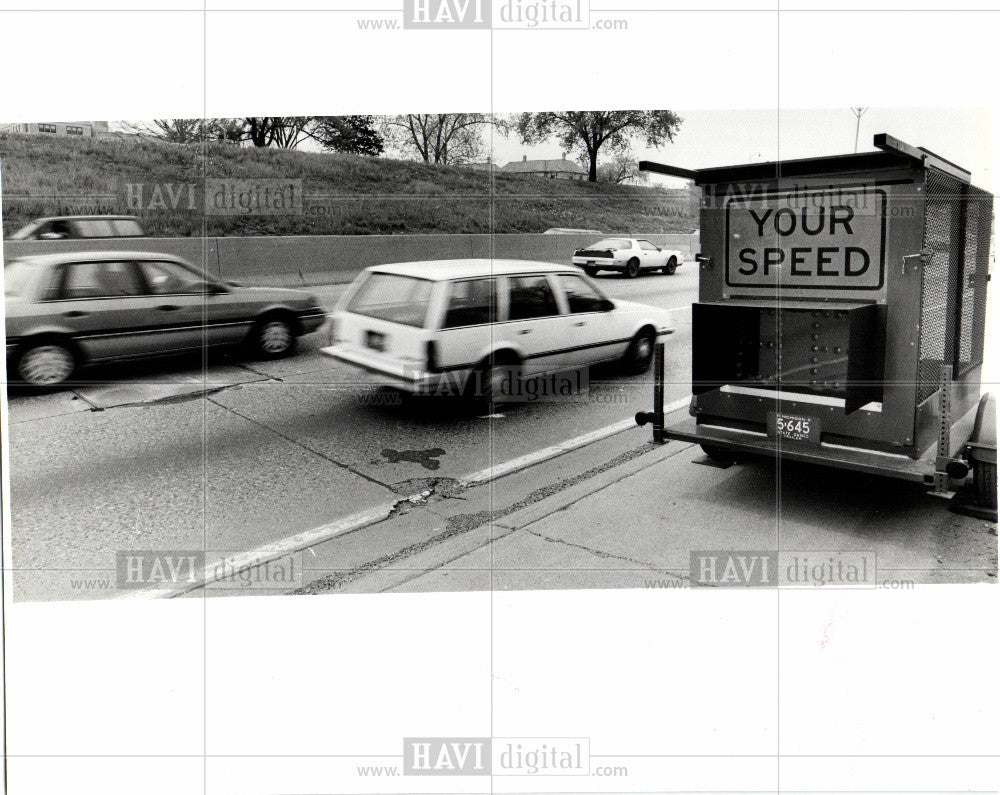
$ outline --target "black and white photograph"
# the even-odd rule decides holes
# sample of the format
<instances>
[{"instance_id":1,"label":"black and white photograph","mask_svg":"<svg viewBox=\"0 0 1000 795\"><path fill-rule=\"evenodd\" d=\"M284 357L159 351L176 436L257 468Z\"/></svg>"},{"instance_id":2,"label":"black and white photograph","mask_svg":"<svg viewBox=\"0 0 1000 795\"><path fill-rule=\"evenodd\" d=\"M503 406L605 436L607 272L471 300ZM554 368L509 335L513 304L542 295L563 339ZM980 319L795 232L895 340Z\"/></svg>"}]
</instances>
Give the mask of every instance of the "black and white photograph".
<instances>
[{"instance_id":1,"label":"black and white photograph","mask_svg":"<svg viewBox=\"0 0 1000 795\"><path fill-rule=\"evenodd\" d=\"M1000 7L979 9L657 8L527 0L411 0L370 6L0 9L8 50L0 92L0 189L6 358L3 396L4 784L9 792L376 793L997 792L996 686L997 462L996 107L983 49L955 47L934 78L888 69L924 39L958 31L986 43L997 32Z\"/></svg>"}]
</instances>

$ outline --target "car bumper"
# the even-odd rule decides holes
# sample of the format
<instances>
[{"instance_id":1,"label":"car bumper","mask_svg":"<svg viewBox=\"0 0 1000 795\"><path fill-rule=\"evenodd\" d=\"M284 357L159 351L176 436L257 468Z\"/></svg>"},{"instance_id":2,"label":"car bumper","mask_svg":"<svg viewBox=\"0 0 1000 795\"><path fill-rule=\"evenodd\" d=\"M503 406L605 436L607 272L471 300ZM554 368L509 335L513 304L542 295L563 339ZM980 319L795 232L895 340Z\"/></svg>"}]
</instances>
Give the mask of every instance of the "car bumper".
<instances>
[{"instance_id":1,"label":"car bumper","mask_svg":"<svg viewBox=\"0 0 1000 795\"><path fill-rule=\"evenodd\" d=\"M584 268L595 268L601 270L624 270L624 263L618 262L613 260L591 259L580 257L572 257L572 265Z\"/></svg>"},{"instance_id":2,"label":"car bumper","mask_svg":"<svg viewBox=\"0 0 1000 795\"><path fill-rule=\"evenodd\" d=\"M298 319L302 334L312 333L322 327L328 317L322 309L316 309L298 313Z\"/></svg>"},{"instance_id":3,"label":"car bumper","mask_svg":"<svg viewBox=\"0 0 1000 795\"><path fill-rule=\"evenodd\" d=\"M442 384L446 382L451 374L431 373L423 369L396 363L374 361L364 354L345 345L331 345L320 349L320 353L368 374L373 383L393 387L414 395L440 393Z\"/></svg>"}]
</instances>

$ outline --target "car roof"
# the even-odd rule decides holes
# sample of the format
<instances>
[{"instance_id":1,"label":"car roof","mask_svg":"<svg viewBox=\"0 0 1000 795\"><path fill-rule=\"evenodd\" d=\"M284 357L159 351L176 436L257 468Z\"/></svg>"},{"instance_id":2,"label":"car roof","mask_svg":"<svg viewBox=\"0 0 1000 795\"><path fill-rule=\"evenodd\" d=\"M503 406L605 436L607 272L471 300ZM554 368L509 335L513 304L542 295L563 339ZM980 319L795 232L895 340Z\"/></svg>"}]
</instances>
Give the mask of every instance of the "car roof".
<instances>
[{"instance_id":1,"label":"car roof","mask_svg":"<svg viewBox=\"0 0 1000 795\"><path fill-rule=\"evenodd\" d=\"M379 265L368 267L366 271L407 276L433 280L439 280L522 273L576 272L576 269L570 266L547 262L507 259L467 259L433 260Z\"/></svg>"},{"instance_id":2,"label":"car roof","mask_svg":"<svg viewBox=\"0 0 1000 795\"><path fill-rule=\"evenodd\" d=\"M40 267L70 262L88 261L129 260L166 260L187 262L178 256L162 253L138 251L93 251L92 250L67 252L30 255L10 258L7 262L18 261L27 262Z\"/></svg>"},{"instance_id":3,"label":"car roof","mask_svg":"<svg viewBox=\"0 0 1000 795\"><path fill-rule=\"evenodd\" d=\"M138 221L138 217L133 215L65 215L61 216L54 216L35 219L32 223L41 223L58 220L133 220Z\"/></svg>"}]
</instances>

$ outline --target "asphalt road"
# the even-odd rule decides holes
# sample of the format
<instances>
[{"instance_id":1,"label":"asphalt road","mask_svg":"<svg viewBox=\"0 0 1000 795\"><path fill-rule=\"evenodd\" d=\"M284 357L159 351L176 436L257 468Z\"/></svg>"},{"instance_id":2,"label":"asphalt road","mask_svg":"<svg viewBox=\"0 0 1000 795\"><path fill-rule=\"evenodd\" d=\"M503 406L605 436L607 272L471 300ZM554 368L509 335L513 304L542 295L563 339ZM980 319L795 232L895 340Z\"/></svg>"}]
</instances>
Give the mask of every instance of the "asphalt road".
<instances>
[{"instance_id":1,"label":"asphalt road","mask_svg":"<svg viewBox=\"0 0 1000 795\"><path fill-rule=\"evenodd\" d=\"M615 423L651 406L652 388L649 376L626 377L610 367L593 372L587 397L571 402L519 404L488 417L471 415L453 400L404 401L371 386L353 371L317 353L327 339L323 330L302 339L297 356L274 362L245 361L236 352L215 352L205 362L199 357L164 358L86 372L86 382L67 390L39 396L9 391L12 533L15 599L31 600L113 597L117 551L206 549L224 554L254 548L353 513ZM697 270L688 263L674 276L652 275L629 281L609 274L598 279L610 295L676 310L676 333L667 340L667 401L689 395L690 305L696 298ZM330 307L345 287L314 288L323 304Z\"/></svg>"}]
</instances>

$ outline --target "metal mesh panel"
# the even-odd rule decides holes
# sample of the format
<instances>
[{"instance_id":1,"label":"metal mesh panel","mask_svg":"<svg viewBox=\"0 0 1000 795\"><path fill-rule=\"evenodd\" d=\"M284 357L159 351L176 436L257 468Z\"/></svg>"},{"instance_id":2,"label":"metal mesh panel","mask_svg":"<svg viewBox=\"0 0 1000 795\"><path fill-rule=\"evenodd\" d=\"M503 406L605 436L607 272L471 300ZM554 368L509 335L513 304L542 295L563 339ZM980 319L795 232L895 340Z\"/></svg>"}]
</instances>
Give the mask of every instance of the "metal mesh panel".
<instances>
[{"instance_id":1,"label":"metal mesh panel","mask_svg":"<svg viewBox=\"0 0 1000 795\"><path fill-rule=\"evenodd\" d=\"M961 376L983 362L983 342L986 302L986 290L992 222L992 197L986 192L976 188L970 188L966 208L965 238L962 277L962 296L958 343L958 362L957 375Z\"/></svg>"},{"instance_id":2,"label":"metal mesh panel","mask_svg":"<svg viewBox=\"0 0 1000 795\"><path fill-rule=\"evenodd\" d=\"M959 187L957 182L934 171L928 171L926 181L926 204L923 248L933 250L933 255L923 269L918 385L918 403L936 392L947 349L949 275L952 261L953 224L957 222L959 207Z\"/></svg>"}]
</instances>

